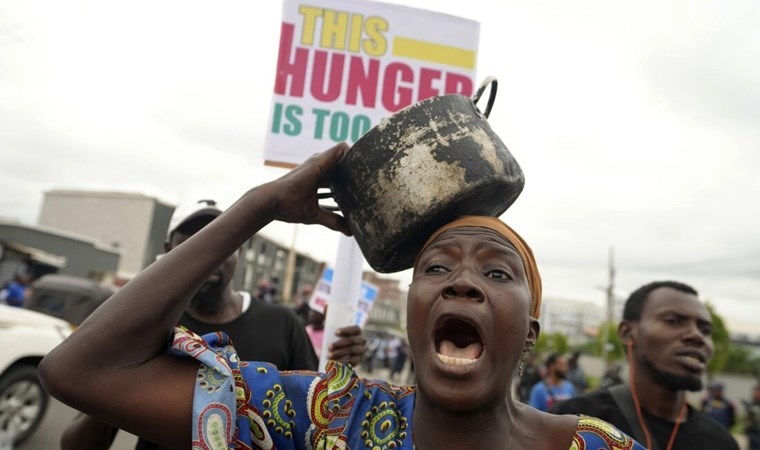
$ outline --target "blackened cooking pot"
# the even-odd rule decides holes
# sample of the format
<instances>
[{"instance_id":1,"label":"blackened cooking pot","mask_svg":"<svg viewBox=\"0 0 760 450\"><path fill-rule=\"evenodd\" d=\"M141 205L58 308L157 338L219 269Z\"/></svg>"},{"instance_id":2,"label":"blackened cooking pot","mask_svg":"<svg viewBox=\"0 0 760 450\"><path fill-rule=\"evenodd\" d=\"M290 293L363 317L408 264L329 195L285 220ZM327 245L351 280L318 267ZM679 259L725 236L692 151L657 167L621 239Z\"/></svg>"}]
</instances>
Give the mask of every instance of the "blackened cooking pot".
<instances>
[{"instance_id":1,"label":"blackened cooking pot","mask_svg":"<svg viewBox=\"0 0 760 450\"><path fill-rule=\"evenodd\" d=\"M486 120L493 104L497 88L497 80L489 77L479 88L473 98L457 94L432 97L409 106L384 119L356 142L341 159L331 185L332 193L369 264L378 272L389 273L409 269L426 239L439 227L462 215L480 215L499 216L511 205L521 192L524 184L524 175L516 160ZM477 103L489 85L489 98L484 114L478 109Z\"/></svg>"}]
</instances>

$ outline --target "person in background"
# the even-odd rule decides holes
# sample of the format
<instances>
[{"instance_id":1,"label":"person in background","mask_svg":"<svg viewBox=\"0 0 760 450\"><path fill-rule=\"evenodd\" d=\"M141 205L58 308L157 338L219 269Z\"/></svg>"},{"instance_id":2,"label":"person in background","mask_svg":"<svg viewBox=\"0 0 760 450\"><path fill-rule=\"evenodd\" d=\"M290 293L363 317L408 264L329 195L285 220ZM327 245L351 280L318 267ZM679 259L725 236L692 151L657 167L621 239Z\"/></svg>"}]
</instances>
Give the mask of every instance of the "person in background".
<instances>
[{"instance_id":1,"label":"person in background","mask_svg":"<svg viewBox=\"0 0 760 450\"><path fill-rule=\"evenodd\" d=\"M40 382L51 395L74 407L173 448L353 449L386 447L407 450L512 448L516 449L561 450L582 448L639 450L643 447L610 425L595 418L546 414L512 399L511 378L526 350L535 346L540 331L541 281L534 255L525 241L511 228L494 216L463 216L434 231L417 254L407 301L408 335L416 372L416 386L394 386L382 381L359 378L351 366L328 360L325 373L279 371L271 364L241 361L231 340L222 334L199 336L175 326L191 295L216 267L260 229L275 220L292 223L319 224L350 235L345 218L320 207L318 189L327 186L348 146L343 143L312 157L277 180L252 188L211 224L136 276L98 309L74 333L44 357L39 366Z\"/></svg>"},{"instance_id":2,"label":"person in background","mask_svg":"<svg viewBox=\"0 0 760 450\"><path fill-rule=\"evenodd\" d=\"M388 359L388 347L390 339L390 336L386 334L382 334L380 338L378 345L375 351L374 368L389 368Z\"/></svg>"},{"instance_id":3,"label":"person in background","mask_svg":"<svg viewBox=\"0 0 760 450\"><path fill-rule=\"evenodd\" d=\"M188 305L176 323L200 335L223 332L234 340L239 356L244 359L265 361L274 364L281 370L318 370L318 360L309 338L302 324L290 308L280 305L275 305L262 298L253 298L247 291L236 291L233 287L233 279L238 259L238 250L226 257L192 294ZM170 221L164 246L165 254L162 259L182 246L186 241L212 223L221 215L222 211L213 200L201 200L177 206ZM110 448L118 429L87 415L80 415L64 431L61 440L61 450L97 450ZM361 359L365 350L365 342L358 327L353 326L339 329L340 339L333 344L331 358L348 363L357 364ZM135 447L139 450L162 449L159 445L141 438ZM272 292L268 283L266 292Z\"/></svg>"},{"instance_id":4,"label":"person in background","mask_svg":"<svg viewBox=\"0 0 760 450\"><path fill-rule=\"evenodd\" d=\"M392 338L395 349L395 355L390 362L390 367L389 380L394 383L396 374L400 374L404 368L409 354L407 343L401 338L396 336Z\"/></svg>"},{"instance_id":5,"label":"person in background","mask_svg":"<svg viewBox=\"0 0 760 450\"><path fill-rule=\"evenodd\" d=\"M0 291L0 302L15 307L22 307L27 296L30 282L30 277L25 274L16 274L13 279Z\"/></svg>"},{"instance_id":6,"label":"person in background","mask_svg":"<svg viewBox=\"0 0 760 450\"><path fill-rule=\"evenodd\" d=\"M397 336L389 335L386 341L385 354L384 367L392 371L392 365L398 355L401 344L400 340Z\"/></svg>"},{"instance_id":7,"label":"person in background","mask_svg":"<svg viewBox=\"0 0 760 450\"><path fill-rule=\"evenodd\" d=\"M733 403L724 397L724 387L722 383L717 381L711 381L708 385L708 395L701 401L701 410L704 414L713 419L722 425L729 430L735 423L735 407Z\"/></svg>"},{"instance_id":8,"label":"person in background","mask_svg":"<svg viewBox=\"0 0 760 450\"><path fill-rule=\"evenodd\" d=\"M535 384L541 381L541 371L536 362L536 356L534 352L529 352L518 370L519 379L516 390L518 399L524 403L529 403L530 395L531 390Z\"/></svg>"},{"instance_id":9,"label":"person in background","mask_svg":"<svg viewBox=\"0 0 760 450\"><path fill-rule=\"evenodd\" d=\"M262 278L258 280L256 287L255 298L256 298L270 304L275 303L275 289L273 285L268 278Z\"/></svg>"},{"instance_id":10,"label":"person in background","mask_svg":"<svg viewBox=\"0 0 760 450\"><path fill-rule=\"evenodd\" d=\"M310 308L309 312L307 325L305 327L306 332L309 337L317 356L320 357L324 339L324 330L325 316L324 314Z\"/></svg>"},{"instance_id":11,"label":"person in background","mask_svg":"<svg viewBox=\"0 0 760 450\"><path fill-rule=\"evenodd\" d=\"M364 359L362 363L362 367L364 371L368 374L372 374L373 370L374 370L378 355L379 352L384 351L382 348L384 340L383 336L380 334L375 334L370 340L368 344Z\"/></svg>"},{"instance_id":12,"label":"person in background","mask_svg":"<svg viewBox=\"0 0 760 450\"><path fill-rule=\"evenodd\" d=\"M626 301L621 322L618 327L618 334L626 349L629 370L628 383L590 393L567 401L552 410L558 414L583 414L601 418L643 443L649 449L674 450L712 449L738 450L737 443L726 429L689 405L686 400L686 391L698 391L702 389L702 379L714 350L712 338L712 319L709 311L699 299L697 291L687 284L670 280L651 282L635 290Z\"/></svg>"},{"instance_id":13,"label":"person in background","mask_svg":"<svg viewBox=\"0 0 760 450\"><path fill-rule=\"evenodd\" d=\"M620 364L614 363L606 370L604 375L600 384L600 389L607 389L613 386L624 383L621 374L622 370L622 366Z\"/></svg>"},{"instance_id":14,"label":"person in background","mask_svg":"<svg viewBox=\"0 0 760 450\"><path fill-rule=\"evenodd\" d=\"M309 320L309 313L311 310L309 304L313 291L313 286L310 284L305 284L301 289L294 308L294 311L298 317L302 320L304 326L308 324Z\"/></svg>"},{"instance_id":15,"label":"person in background","mask_svg":"<svg viewBox=\"0 0 760 450\"><path fill-rule=\"evenodd\" d=\"M566 379L568 368L567 362L562 355L556 353L551 355L546 359L545 366L545 374L542 380L535 384L531 390L529 397L529 404L540 411L548 411L556 404L576 396L576 391L574 385Z\"/></svg>"},{"instance_id":16,"label":"person in background","mask_svg":"<svg viewBox=\"0 0 760 450\"><path fill-rule=\"evenodd\" d=\"M574 351L568 360L568 365L567 378L574 386L577 394L581 394L586 391L588 385L584 371L579 362L580 352Z\"/></svg>"},{"instance_id":17,"label":"person in background","mask_svg":"<svg viewBox=\"0 0 760 450\"><path fill-rule=\"evenodd\" d=\"M749 400L743 400L743 404L746 412L746 418L745 433L748 439L749 445L749 450L760 450L760 383L758 383L753 387L752 394L752 398Z\"/></svg>"}]
</instances>

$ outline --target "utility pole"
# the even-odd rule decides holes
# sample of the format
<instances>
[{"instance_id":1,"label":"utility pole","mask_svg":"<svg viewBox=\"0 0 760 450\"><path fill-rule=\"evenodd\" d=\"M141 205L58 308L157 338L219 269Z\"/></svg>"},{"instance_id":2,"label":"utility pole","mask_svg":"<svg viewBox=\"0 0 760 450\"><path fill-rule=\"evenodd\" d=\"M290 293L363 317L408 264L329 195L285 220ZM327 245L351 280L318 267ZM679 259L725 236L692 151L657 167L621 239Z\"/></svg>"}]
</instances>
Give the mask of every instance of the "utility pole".
<instances>
[{"instance_id":1,"label":"utility pole","mask_svg":"<svg viewBox=\"0 0 760 450\"><path fill-rule=\"evenodd\" d=\"M602 331L602 345L601 354L604 364L605 370L609 369L608 353L609 329L609 324L613 322L614 300L614 280L615 276L614 257L614 248L611 246L608 253L608 284L606 290L606 316L604 325Z\"/></svg>"}]
</instances>

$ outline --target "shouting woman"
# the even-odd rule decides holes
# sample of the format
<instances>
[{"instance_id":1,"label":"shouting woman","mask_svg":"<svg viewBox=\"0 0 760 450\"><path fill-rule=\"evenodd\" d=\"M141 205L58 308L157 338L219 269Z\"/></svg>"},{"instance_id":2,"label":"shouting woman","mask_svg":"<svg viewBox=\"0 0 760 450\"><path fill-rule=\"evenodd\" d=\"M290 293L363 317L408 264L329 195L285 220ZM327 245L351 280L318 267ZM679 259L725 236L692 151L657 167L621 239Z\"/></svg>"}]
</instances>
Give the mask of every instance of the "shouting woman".
<instances>
[{"instance_id":1,"label":"shouting woman","mask_svg":"<svg viewBox=\"0 0 760 450\"><path fill-rule=\"evenodd\" d=\"M73 407L133 433L174 448L355 449L371 448L440 449L480 448L495 449L641 449L640 445L607 423L588 417L549 415L511 399L511 377L538 338L541 282L530 247L511 228L493 217L463 217L434 232L417 256L408 299L408 340L415 365L417 386L403 387L358 378L350 366L330 362L325 372L278 372L273 365L238 360L232 342L220 333L199 337L188 330L173 328L192 294L219 264L255 233L273 220L320 225L349 234L344 218L319 207L317 189L325 186L347 147L341 144L311 158L276 181L251 189L217 219L131 280L84 322L75 333L45 358L40 367L41 379L50 393Z\"/></svg>"}]
</instances>

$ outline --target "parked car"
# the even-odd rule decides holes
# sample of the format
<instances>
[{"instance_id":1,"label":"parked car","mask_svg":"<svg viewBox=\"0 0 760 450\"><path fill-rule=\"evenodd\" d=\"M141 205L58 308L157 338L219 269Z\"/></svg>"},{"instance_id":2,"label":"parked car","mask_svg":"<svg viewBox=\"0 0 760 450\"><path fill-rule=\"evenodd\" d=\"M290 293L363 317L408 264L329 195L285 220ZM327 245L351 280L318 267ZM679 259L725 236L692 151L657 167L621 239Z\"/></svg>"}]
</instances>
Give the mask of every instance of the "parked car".
<instances>
[{"instance_id":1,"label":"parked car","mask_svg":"<svg viewBox=\"0 0 760 450\"><path fill-rule=\"evenodd\" d=\"M75 276L56 274L47 274L34 281L31 287L31 293L24 303L25 308L60 318L74 325L78 325L109 297L114 293L115 289L101 284L91 279Z\"/></svg>"},{"instance_id":2,"label":"parked car","mask_svg":"<svg viewBox=\"0 0 760 450\"><path fill-rule=\"evenodd\" d=\"M43 419L48 405L49 397L40 384L37 373L38 364L47 353L65 339L71 333L72 327L68 322L47 315L17 307L0 305L0 434L13 437L13 442L18 445L32 435Z\"/></svg>"}]
</instances>

